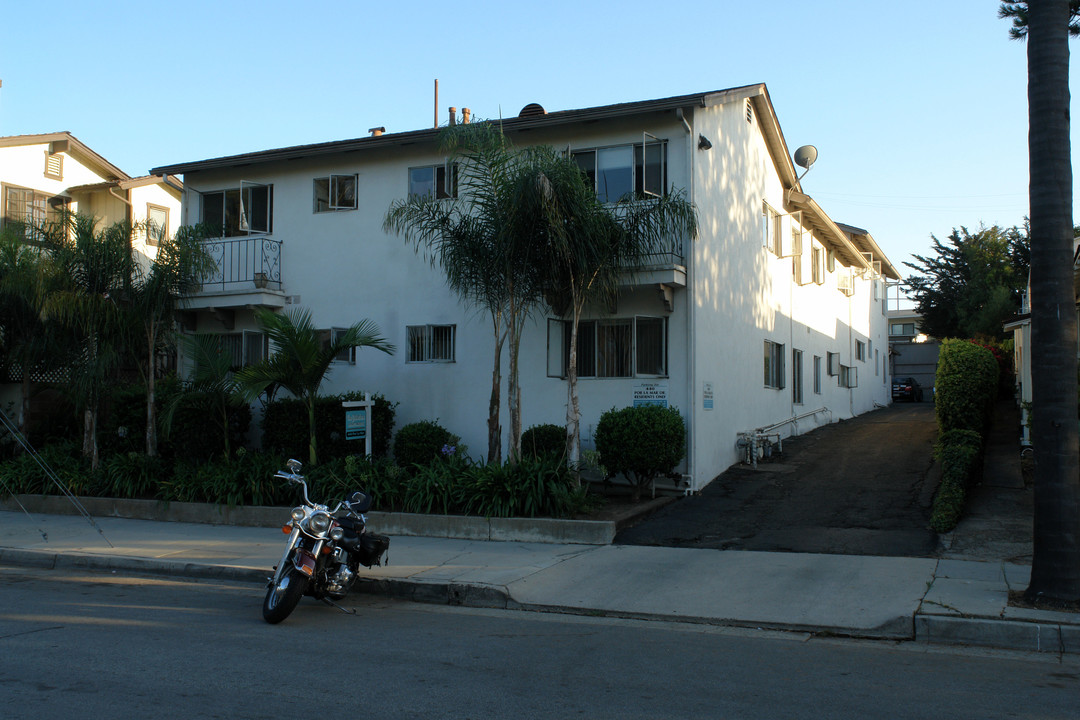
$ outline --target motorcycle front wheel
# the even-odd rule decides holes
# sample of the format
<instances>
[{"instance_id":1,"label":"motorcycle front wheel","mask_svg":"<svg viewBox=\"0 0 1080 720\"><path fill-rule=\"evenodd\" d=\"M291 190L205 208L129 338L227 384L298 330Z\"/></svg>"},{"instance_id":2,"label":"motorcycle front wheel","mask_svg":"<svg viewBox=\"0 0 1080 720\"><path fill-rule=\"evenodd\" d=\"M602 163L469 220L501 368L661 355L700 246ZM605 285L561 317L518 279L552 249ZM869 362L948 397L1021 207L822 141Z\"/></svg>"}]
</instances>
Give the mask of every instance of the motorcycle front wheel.
<instances>
[{"instance_id":1,"label":"motorcycle front wheel","mask_svg":"<svg viewBox=\"0 0 1080 720\"><path fill-rule=\"evenodd\" d=\"M263 605L263 617L269 624L276 624L286 619L296 607L304 592L308 579L295 569L290 569L281 575L277 582L268 588Z\"/></svg>"}]
</instances>

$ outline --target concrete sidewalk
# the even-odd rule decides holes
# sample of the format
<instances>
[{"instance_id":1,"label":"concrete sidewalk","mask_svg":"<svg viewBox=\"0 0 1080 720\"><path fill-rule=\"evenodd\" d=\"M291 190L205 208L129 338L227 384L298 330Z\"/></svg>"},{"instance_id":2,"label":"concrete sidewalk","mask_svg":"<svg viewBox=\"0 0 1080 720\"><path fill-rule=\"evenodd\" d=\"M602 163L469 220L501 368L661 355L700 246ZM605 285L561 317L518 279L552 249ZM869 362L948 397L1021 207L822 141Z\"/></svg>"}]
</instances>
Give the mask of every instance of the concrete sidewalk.
<instances>
[{"instance_id":1,"label":"concrete sidewalk","mask_svg":"<svg viewBox=\"0 0 1080 720\"><path fill-rule=\"evenodd\" d=\"M877 557L629 546L487 541L405 536L393 536L386 566L367 571L360 590L416 601L774 629L867 638L904 639L927 643L976 645L1016 650L1065 654L1080 654L1080 615L1008 607L1008 591L1026 587L1030 568L1020 565L923 558ZM285 538L279 529L100 517L95 519L100 533L83 517L0 511L0 564L112 570L263 583L279 559Z\"/></svg>"}]
</instances>

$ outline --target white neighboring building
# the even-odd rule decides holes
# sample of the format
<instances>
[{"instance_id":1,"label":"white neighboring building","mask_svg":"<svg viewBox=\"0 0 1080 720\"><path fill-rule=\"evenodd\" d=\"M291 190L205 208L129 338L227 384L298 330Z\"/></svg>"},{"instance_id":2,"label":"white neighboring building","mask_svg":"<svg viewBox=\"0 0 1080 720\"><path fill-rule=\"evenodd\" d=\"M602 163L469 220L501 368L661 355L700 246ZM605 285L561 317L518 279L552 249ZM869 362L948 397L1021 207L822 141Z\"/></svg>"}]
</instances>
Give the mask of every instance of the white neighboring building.
<instances>
[{"instance_id":1,"label":"white neighboring building","mask_svg":"<svg viewBox=\"0 0 1080 720\"><path fill-rule=\"evenodd\" d=\"M502 125L516 145L544 144L567 149L597 182L600 195L675 187L684 189L699 210L699 238L681 241L622 295L616 308L594 308L582 328L580 397L583 447L590 448L596 422L604 411L657 395L683 413L689 433L682 488L697 491L738 459L738 433L769 427L786 436L890 403L885 281L900 276L867 232L835 223L802 188L764 84L721 91L553 113L532 104ZM493 349L489 318L464 306L447 290L442 273L400 238L383 232L382 223L390 203L412 191L453 195L437 128L271 150L154 168L154 174L184 175L183 223L210 222L224 227L222 240L210 244L221 270L188 304L188 328L231 335L238 361L257 360L266 350L253 319L254 307L305 306L328 331L370 317L398 349L394 357L368 350L336 364L323 387L325 394L353 390L380 392L398 405L397 424L433 418L464 439L474 455L484 452ZM563 321L548 314L534 316L521 345L523 427L564 421L568 386L563 377Z\"/></svg>"},{"instance_id":2,"label":"white neighboring building","mask_svg":"<svg viewBox=\"0 0 1080 720\"><path fill-rule=\"evenodd\" d=\"M131 177L85 145L68 132L0 137L0 217L4 222L11 220L42 222L62 209L99 219L101 228L124 220L140 225L134 248L147 257L156 255L157 235L163 232L171 236L179 225L182 184L177 178L164 176ZM153 227L159 228L156 233L146 231Z\"/></svg>"}]
</instances>

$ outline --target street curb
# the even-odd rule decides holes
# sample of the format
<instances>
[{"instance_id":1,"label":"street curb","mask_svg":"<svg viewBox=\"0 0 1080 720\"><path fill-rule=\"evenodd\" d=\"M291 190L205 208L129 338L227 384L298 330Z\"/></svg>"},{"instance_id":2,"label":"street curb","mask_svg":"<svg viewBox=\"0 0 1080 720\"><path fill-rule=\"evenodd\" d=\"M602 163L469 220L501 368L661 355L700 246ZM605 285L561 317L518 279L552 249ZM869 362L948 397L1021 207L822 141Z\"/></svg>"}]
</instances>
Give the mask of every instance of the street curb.
<instances>
[{"instance_id":1,"label":"street curb","mask_svg":"<svg viewBox=\"0 0 1080 720\"><path fill-rule=\"evenodd\" d=\"M1032 621L1023 621L989 618L924 615L915 616L915 640L924 644L986 647L1027 652L1076 655L1080 653L1080 626Z\"/></svg>"},{"instance_id":2,"label":"street curb","mask_svg":"<svg viewBox=\"0 0 1080 720\"><path fill-rule=\"evenodd\" d=\"M467 516L373 512L366 513L369 531L390 535L494 541L595 545L611 544L619 527L634 517L617 520L570 520L546 518L490 518ZM107 498L79 498L82 505L91 516L174 522L252 527L279 527L288 517L289 507L232 507L200 503L172 502ZM0 507L12 511L24 510L36 514L73 515L80 512L66 497L23 494L0 501ZM654 501L635 509L641 514L649 512L661 503Z\"/></svg>"}]
</instances>

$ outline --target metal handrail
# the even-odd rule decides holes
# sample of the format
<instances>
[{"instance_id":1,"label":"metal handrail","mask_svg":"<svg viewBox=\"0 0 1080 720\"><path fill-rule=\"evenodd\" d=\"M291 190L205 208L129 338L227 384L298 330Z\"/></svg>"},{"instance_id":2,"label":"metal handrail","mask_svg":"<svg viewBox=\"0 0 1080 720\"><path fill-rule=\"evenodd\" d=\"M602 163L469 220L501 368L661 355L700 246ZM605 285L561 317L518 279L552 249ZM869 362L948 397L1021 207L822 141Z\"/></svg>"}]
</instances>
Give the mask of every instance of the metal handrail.
<instances>
[{"instance_id":1,"label":"metal handrail","mask_svg":"<svg viewBox=\"0 0 1080 720\"><path fill-rule=\"evenodd\" d=\"M277 290L281 290L281 241L266 236L213 239L202 244L214 262L214 269L202 279L203 290L233 289L240 285L253 286L257 289L264 287Z\"/></svg>"}]
</instances>

